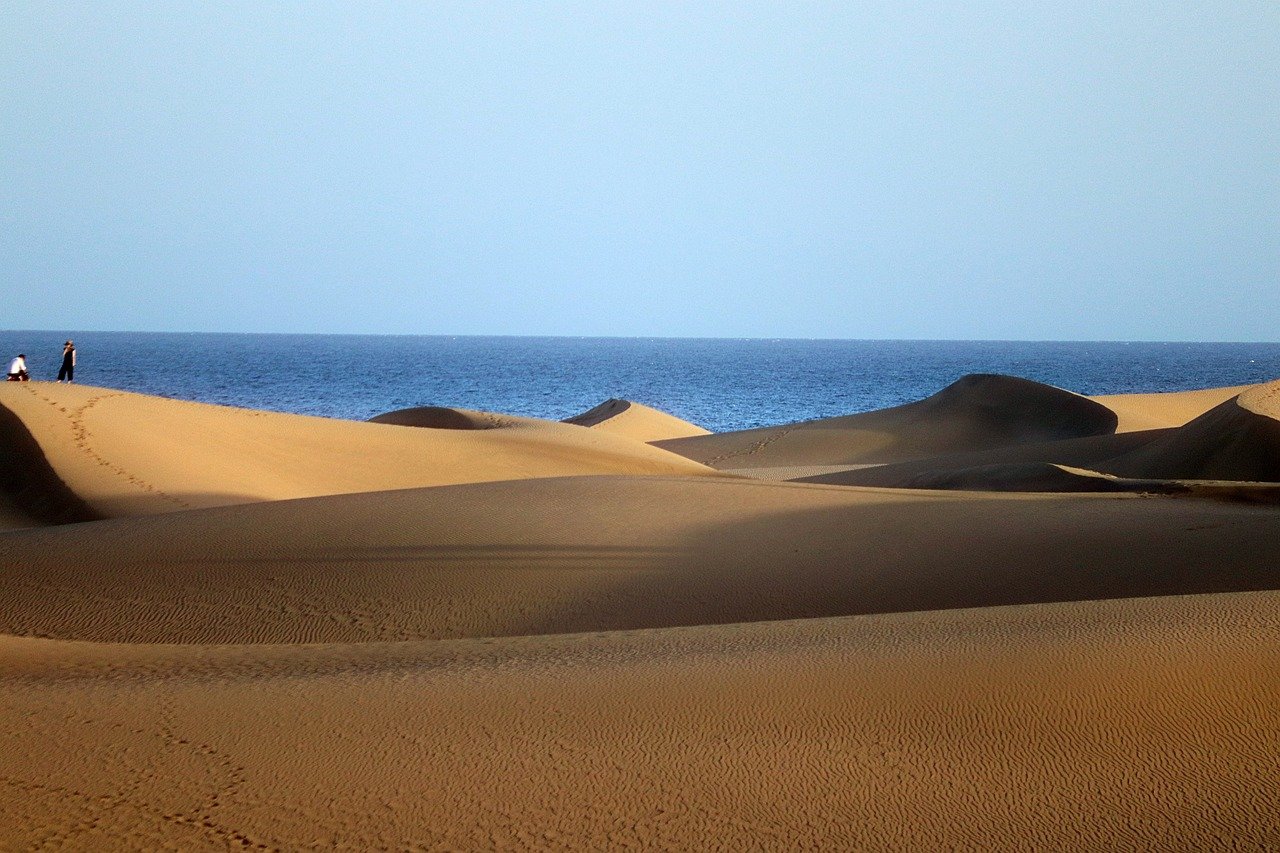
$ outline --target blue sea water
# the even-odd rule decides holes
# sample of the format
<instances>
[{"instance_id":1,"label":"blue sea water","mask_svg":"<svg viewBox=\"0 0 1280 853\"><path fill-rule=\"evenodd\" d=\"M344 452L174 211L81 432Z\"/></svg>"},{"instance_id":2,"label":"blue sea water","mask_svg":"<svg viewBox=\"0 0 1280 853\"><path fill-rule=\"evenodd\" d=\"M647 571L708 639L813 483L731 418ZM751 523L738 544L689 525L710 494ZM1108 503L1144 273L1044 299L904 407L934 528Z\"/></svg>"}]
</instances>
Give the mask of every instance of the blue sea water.
<instances>
[{"instance_id":1,"label":"blue sea water","mask_svg":"<svg viewBox=\"0 0 1280 853\"><path fill-rule=\"evenodd\" d=\"M189 400L359 420L396 408L439 405L556 419L571 416L612 397L638 400L719 432L883 408L928 396L968 372L1013 374L1087 394L1174 390L1241 384L1280 378L1280 343L1171 343L594 338L202 334L0 331L0 353L6 361L24 351L35 379L55 379L64 338L74 337L79 351L76 382Z\"/></svg>"}]
</instances>

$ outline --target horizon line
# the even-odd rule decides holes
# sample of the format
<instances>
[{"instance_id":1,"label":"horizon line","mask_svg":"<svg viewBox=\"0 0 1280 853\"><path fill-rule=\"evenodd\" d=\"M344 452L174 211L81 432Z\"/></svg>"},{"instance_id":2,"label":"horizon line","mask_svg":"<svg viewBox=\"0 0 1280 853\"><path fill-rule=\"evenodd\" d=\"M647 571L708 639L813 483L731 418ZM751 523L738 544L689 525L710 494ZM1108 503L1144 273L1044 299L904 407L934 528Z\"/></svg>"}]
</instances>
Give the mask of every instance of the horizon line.
<instances>
[{"instance_id":1,"label":"horizon line","mask_svg":"<svg viewBox=\"0 0 1280 853\"><path fill-rule=\"evenodd\" d=\"M470 333L356 332L231 331L93 329L0 329L0 334L49 334L55 336L82 334L102 334L238 336L406 338L488 338L521 339L606 340L773 341L917 343L1067 343L1130 344L1276 344L1280 341L1130 338L950 338L928 337L845 337L755 336L554 334Z\"/></svg>"}]
</instances>

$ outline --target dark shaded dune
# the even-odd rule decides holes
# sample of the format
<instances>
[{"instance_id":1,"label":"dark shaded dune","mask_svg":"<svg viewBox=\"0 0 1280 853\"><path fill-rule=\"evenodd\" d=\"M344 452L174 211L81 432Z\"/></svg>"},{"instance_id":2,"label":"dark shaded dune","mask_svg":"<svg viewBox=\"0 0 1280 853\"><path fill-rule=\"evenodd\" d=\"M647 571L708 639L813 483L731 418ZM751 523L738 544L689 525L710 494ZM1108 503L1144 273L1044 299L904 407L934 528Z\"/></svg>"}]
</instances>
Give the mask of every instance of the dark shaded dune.
<instances>
[{"instance_id":1,"label":"dark shaded dune","mask_svg":"<svg viewBox=\"0 0 1280 853\"><path fill-rule=\"evenodd\" d=\"M967 468L953 468L921 473L903 480L895 487L915 489L1032 492L1125 492L1138 490L1128 485L1131 481L1105 476L1097 472L1042 462L1026 462L984 465Z\"/></svg>"},{"instance_id":2,"label":"dark shaded dune","mask_svg":"<svg viewBox=\"0 0 1280 853\"><path fill-rule=\"evenodd\" d=\"M478 430L499 428L503 425L501 418L487 413L462 409L445 407L424 406L391 411L369 418L369 423L375 423L433 429L456 430Z\"/></svg>"},{"instance_id":3,"label":"dark shaded dune","mask_svg":"<svg viewBox=\"0 0 1280 853\"><path fill-rule=\"evenodd\" d=\"M956 472L1040 464L1064 465L1080 468L1091 468L1124 453L1143 447L1165 434L1168 430L1147 431L1104 435L1042 443L1010 446L987 451L940 455L916 461L888 464L799 478L794 482L898 488L946 488L939 485L921 485L946 482L949 475ZM970 484L952 488L985 489L980 480L967 475L959 480Z\"/></svg>"},{"instance_id":4,"label":"dark shaded dune","mask_svg":"<svg viewBox=\"0 0 1280 853\"><path fill-rule=\"evenodd\" d=\"M1062 389L1015 377L977 374L966 376L927 399L888 409L775 427L655 442L655 445L715 467L728 468L890 463L918 459L945 453L958 453L1114 433L1118 416L1104 405Z\"/></svg>"},{"instance_id":5,"label":"dark shaded dune","mask_svg":"<svg viewBox=\"0 0 1280 853\"><path fill-rule=\"evenodd\" d=\"M1118 477L1096 471L1055 464L1030 462L991 465L962 469L950 469L921 474L902 483L901 488L920 489L1009 492L1105 493L1139 493L1147 495L1183 496L1261 504L1275 504L1280 502L1280 483L1242 482L1226 480L1185 480Z\"/></svg>"},{"instance_id":6,"label":"dark shaded dune","mask_svg":"<svg viewBox=\"0 0 1280 853\"><path fill-rule=\"evenodd\" d=\"M1026 443L1114 433L1116 414L1106 407L1074 393L1053 386L1016 377L986 374L975 374L963 377L938 393L918 403L907 421L913 425L930 426L930 420L955 421L957 432L967 432L966 438L972 442Z\"/></svg>"},{"instance_id":7,"label":"dark shaded dune","mask_svg":"<svg viewBox=\"0 0 1280 853\"><path fill-rule=\"evenodd\" d=\"M0 527L21 527L39 524L61 524L94 520L102 517L69 488L53 469L40 446L21 420L6 407L0 405L0 503Z\"/></svg>"},{"instance_id":8,"label":"dark shaded dune","mask_svg":"<svg viewBox=\"0 0 1280 853\"><path fill-rule=\"evenodd\" d=\"M997 450L992 452L953 455L805 478L803 482L900 488L999 491L1090 492L1138 492L1273 503L1277 490L1265 484L1280 483L1280 386L1279 382L1250 389L1179 428L1135 432Z\"/></svg>"},{"instance_id":9,"label":"dark shaded dune","mask_svg":"<svg viewBox=\"0 0 1280 853\"><path fill-rule=\"evenodd\" d=\"M261 503L6 533L0 551L0 633L107 642L212 643L358 642L575 633L1090 599L1280 588L1280 519L1271 506L1100 495L1002 495L837 488L721 478L589 476L476 484Z\"/></svg>"},{"instance_id":10,"label":"dark shaded dune","mask_svg":"<svg viewBox=\"0 0 1280 853\"><path fill-rule=\"evenodd\" d=\"M619 415L625 412L632 407L632 402L625 400L612 398L578 415L563 419L563 422L588 427L594 426Z\"/></svg>"},{"instance_id":11,"label":"dark shaded dune","mask_svg":"<svg viewBox=\"0 0 1280 853\"><path fill-rule=\"evenodd\" d=\"M1280 380L1256 387L1218 406L1187 424L1141 447L1119 456L1100 466L1100 470L1123 477L1170 479L1220 480L1280 482Z\"/></svg>"}]
</instances>

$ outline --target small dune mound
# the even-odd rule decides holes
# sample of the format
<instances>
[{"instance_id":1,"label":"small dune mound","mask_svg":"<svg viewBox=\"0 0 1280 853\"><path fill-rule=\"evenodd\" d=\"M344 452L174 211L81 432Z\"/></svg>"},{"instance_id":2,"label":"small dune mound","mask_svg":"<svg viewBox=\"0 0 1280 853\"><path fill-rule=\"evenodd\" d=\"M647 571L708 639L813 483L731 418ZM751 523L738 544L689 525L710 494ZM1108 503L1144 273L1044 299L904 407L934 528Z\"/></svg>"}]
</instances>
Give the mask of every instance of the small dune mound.
<instances>
[{"instance_id":1,"label":"small dune mound","mask_svg":"<svg viewBox=\"0 0 1280 853\"><path fill-rule=\"evenodd\" d=\"M426 406L391 411L369 418L369 423L375 423L432 429L455 430L478 430L498 428L503 425L502 419L498 416L487 413L457 408Z\"/></svg>"},{"instance_id":2,"label":"small dune mound","mask_svg":"<svg viewBox=\"0 0 1280 853\"><path fill-rule=\"evenodd\" d=\"M1280 380L1254 387L1217 406L1198 418L1139 449L1117 457L1102 466L1102 470L1122 477L1273 482L1280 481Z\"/></svg>"},{"instance_id":3,"label":"small dune mound","mask_svg":"<svg viewBox=\"0 0 1280 853\"><path fill-rule=\"evenodd\" d=\"M1118 418L1110 409L1087 398L1056 387L1020 378L987 374L975 374L963 377L938 393L918 403L908 415L907 424L927 428L948 425L953 433L951 440L966 446L984 444L999 446L1068 439L1114 433Z\"/></svg>"},{"instance_id":4,"label":"small dune mound","mask_svg":"<svg viewBox=\"0 0 1280 853\"><path fill-rule=\"evenodd\" d=\"M708 430L662 411L636 402L616 398L610 399L587 411L564 420L564 422L615 434L645 442L665 440L710 434Z\"/></svg>"},{"instance_id":5,"label":"small dune mound","mask_svg":"<svg viewBox=\"0 0 1280 853\"><path fill-rule=\"evenodd\" d=\"M967 375L933 396L917 402L882 410L788 425L660 442L656 445L712 466L723 468L880 464L920 459L939 454L979 451L1014 445L1114 434L1118 419L1116 413L1100 403L1059 388L1020 378L986 374Z\"/></svg>"}]
</instances>

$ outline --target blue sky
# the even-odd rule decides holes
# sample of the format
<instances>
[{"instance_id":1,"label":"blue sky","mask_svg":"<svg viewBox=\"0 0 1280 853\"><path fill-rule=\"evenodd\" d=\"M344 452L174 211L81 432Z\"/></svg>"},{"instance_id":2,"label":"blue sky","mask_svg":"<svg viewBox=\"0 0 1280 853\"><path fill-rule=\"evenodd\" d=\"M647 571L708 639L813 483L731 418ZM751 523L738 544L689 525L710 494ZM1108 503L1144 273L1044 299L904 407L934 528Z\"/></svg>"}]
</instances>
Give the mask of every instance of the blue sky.
<instances>
[{"instance_id":1,"label":"blue sky","mask_svg":"<svg viewBox=\"0 0 1280 853\"><path fill-rule=\"evenodd\" d=\"M18 3L0 9L0 328L401 333L895 338L1280 340L1280 3L1248 3L386 3Z\"/></svg>"}]
</instances>

